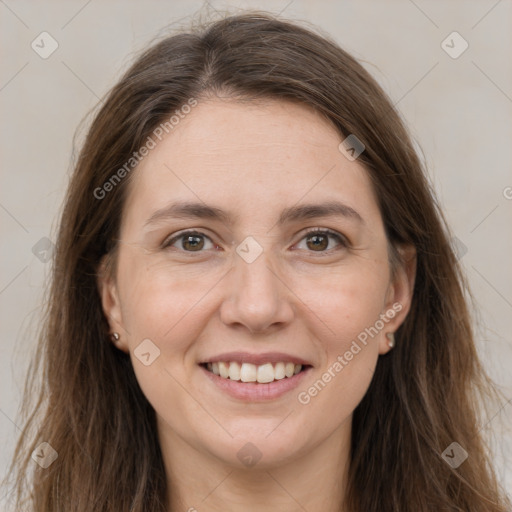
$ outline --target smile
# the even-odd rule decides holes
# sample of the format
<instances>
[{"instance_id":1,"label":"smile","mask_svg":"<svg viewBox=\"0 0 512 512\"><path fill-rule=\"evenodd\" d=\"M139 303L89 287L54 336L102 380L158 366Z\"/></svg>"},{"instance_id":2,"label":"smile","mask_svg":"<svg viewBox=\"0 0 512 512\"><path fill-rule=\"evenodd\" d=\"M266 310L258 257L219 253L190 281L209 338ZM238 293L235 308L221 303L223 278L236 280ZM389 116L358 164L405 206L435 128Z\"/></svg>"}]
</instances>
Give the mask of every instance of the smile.
<instances>
[{"instance_id":1,"label":"smile","mask_svg":"<svg viewBox=\"0 0 512 512\"><path fill-rule=\"evenodd\" d=\"M253 402L265 402L278 399L297 388L300 384L313 369L311 365L298 364L291 362L280 362L259 364L229 361L218 361L199 364L199 368L218 391L238 400Z\"/></svg>"},{"instance_id":2,"label":"smile","mask_svg":"<svg viewBox=\"0 0 512 512\"><path fill-rule=\"evenodd\" d=\"M259 365L245 362L241 364L235 361L220 361L211 363L204 363L203 366L210 372L224 379L228 379L247 383L256 382L261 384L265 384L291 377L299 373L303 370L303 365L289 362L266 363Z\"/></svg>"}]
</instances>

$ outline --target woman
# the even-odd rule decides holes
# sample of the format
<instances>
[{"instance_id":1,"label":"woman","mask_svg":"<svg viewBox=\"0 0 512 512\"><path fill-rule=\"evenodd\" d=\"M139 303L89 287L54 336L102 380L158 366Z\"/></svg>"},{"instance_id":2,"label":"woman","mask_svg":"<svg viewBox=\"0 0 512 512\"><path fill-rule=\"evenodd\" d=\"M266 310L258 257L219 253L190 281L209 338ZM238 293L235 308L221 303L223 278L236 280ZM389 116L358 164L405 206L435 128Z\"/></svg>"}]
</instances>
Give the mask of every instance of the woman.
<instances>
[{"instance_id":1,"label":"woman","mask_svg":"<svg viewBox=\"0 0 512 512\"><path fill-rule=\"evenodd\" d=\"M292 23L258 12L225 18L193 32L169 37L145 51L113 89L91 126L71 181L60 227L48 313L40 347L45 382L35 409L17 449L19 507L40 511L263 511L439 511L504 512L508 504L498 487L480 431L478 399L493 393L476 354L464 292L465 284L449 244L444 223L404 125L386 95L361 65L334 43Z\"/></svg>"}]
</instances>

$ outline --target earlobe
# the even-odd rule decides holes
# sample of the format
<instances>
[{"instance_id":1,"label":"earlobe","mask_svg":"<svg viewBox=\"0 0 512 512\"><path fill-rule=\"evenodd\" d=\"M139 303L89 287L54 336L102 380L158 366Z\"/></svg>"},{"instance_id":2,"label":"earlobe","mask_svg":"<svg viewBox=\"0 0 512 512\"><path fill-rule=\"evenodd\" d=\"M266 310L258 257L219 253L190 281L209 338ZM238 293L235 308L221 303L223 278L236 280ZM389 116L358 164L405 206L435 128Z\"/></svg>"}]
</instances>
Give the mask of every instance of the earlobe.
<instances>
[{"instance_id":1,"label":"earlobe","mask_svg":"<svg viewBox=\"0 0 512 512\"><path fill-rule=\"evenodd\" d=\"M390 349L394 348L395 344L395 340L394 333L392 332L388 333L386 335L388 341L387 342Z\"/></svg>"}]
</instances>

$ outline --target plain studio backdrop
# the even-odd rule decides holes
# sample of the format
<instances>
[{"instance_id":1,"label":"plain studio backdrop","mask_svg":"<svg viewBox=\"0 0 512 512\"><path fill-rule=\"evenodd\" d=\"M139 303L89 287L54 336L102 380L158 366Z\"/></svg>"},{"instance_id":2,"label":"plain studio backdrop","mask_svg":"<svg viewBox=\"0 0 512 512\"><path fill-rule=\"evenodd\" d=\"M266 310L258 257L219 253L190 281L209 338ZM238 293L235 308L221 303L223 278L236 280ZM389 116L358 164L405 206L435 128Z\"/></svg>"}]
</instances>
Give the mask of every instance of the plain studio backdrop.
<instances>
[{"instance_id":1,"label":"plain studio backdrop","mask_svg":"<svg viewBox=\"0 0 512 512\"><path fill-rule=\"evenodd\" d=\"M0 195L0 214L2 245L0 281L1 322L0 393L0 461L3 476L20 430L16 424L25 372L35 342L44 289L47 283L56 225L72 164L73 136L84 116L94 107L132 61L134 54L154 39L187 24L199 10L205 15L253 7L314 24L362 62L388 93L406 121L417 144L451 228L453 240L478 305L477 347L486 367L507 398L482 424L482 431L496 434L493 444L497 471L508 492L512 492L512 447L510 427L512 423L512 271L512 172L512 0L437 1L419 0L371 1L283 0L252 2L149 1L141 2L86 0L51 2L0 0L0 34L2 53L0 85L2 169Z\"/></svg>"}]
</instances>

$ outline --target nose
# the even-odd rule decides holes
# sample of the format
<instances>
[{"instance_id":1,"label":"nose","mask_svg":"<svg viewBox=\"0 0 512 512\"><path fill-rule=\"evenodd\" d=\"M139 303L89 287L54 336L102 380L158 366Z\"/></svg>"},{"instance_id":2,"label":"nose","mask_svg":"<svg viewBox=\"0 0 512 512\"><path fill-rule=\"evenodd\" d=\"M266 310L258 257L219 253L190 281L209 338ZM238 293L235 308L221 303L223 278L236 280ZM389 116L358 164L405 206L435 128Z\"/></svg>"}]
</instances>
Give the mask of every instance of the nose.
<instances>
[{"instance_id":1,"label":"nose","mask_svg":"<svg viewBox=\"0 0 512 512\"><path fill-rule=\"evenodd\" d=\"M294 310L292 303L293 294L286 285L286 281L278 270L279 266L272 261L270 257L265 250L256 260L249 263L235 253L234 258L234 267L228 275L227 292L221 307L220 314L223 323L230 326L241 325L248 329L251 333L268 331L274 328L281 328L293 320Z\"/></svg>"}]
</instances>

